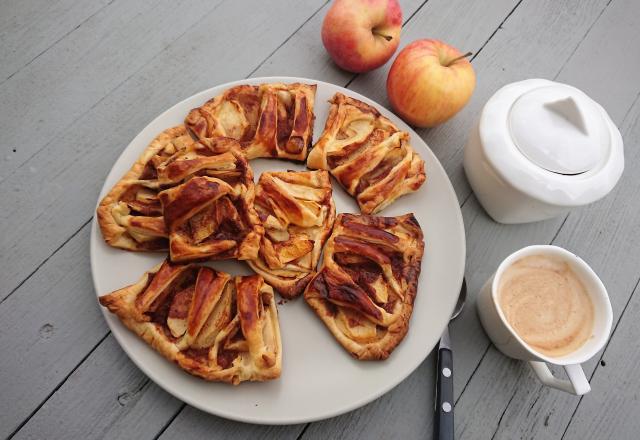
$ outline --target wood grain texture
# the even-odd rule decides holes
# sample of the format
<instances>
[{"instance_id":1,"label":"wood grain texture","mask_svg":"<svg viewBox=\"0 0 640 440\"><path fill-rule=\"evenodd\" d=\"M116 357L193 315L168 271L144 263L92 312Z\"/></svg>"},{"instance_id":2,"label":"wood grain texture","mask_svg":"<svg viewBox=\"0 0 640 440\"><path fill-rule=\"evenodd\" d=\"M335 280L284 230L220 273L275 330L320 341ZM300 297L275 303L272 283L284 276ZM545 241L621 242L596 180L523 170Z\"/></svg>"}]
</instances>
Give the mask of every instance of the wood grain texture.
<instances>
[{"instance_id":1,"label":"wood grain texture","mask_svg":"<svg viewBox=\"0 0 640 440\"><path fill-rule=\"evenodd\" d=\"M42 150L53 151L51 141L67 131L73 123L131 76L146 65L168 45L198 22L209 16L210 11L218 7L222 0L209 1L203 0L193 1L160 2L156 0L141 0L134 2L121 1L112 3L92 16L51 48L0 86L0 100L3 104L0 116L0 130L3 134L2 144L7 146L6 152L10 153L0 164L0 178L4 181L36 153Z\"/></svg>"},{"instance_id":2,"label":"wood grain texture","mask_svg":"<svg viewBox=\"0 0 640 440\"><path fill-rule=\"evenodd\" d=\"M137 439L152 438L159 434L166 422L182 403L156 386L140 371L131 365L131 363L114 338L110 335L67 380L57 391L21 429L14 438L19 439L61 439L66 438Z\"/></svg>"},{"instance_id":3,"label":"wood grain texture","mask_svg":"<svg viewBox=\"0 0 640 440\"><path fill-rule=\"evenodd\" d=\"M272 439L293 440L297 439L304 429L304 424L300 425L268 426L242 423L231 421L205 413L187 405L172 422L159 438L165 440L170 439L195 440L204 438L226 440L231 438L259 440L263 439L268 440Z\"/></svg>"},{"instance_id":4,"label":"wood grain texture","mask_svg":"<svg viewBox=\"0 0 640 440\"><path fill-rule=\"evenodd\" d=\"M7 80L22 68L35 60L63 38L113 1L114 0L92 0L88 1L68 0L53 1L49 0L28 1L18 0L7 0L0 4L0 58L2 62L0 66L0 84Z\"/></svg>"},{"instance_id":5,"label":"wood grain texture","mask_svg":"<svg viewBox=\"0 0 640 440\"><path fill-rule=\"evenodd\" d=\"M12 296L0 305L0 351L5 354L0 357L0 382L2 386L0 402L0 437L5 437L15 430L18 426L82 360L107 333L107 326L99 311L93 292L89 262L89 250L88 246L89 228L87 227L68 242L57 255L42 266L39 271L19 288L19 294Z\"/></svg>"},{"instance_id":6,"label":"wood grain texture","mask_svg":"<svg viewBox=\"0 0 640 440\"><path fill-rule=\"evenodd\" d=\"M601 439L636 439L640 430L640 404L638 386L638 377L640 377L640 353L634 345L640 337L640 324L637 318L640 314L640 289L636 287L633 295L603 357L604 364L599 364L591 380L591 384L599 393L584 396L567 430L563 434L562 439L596 440Z\"/></svg>"},{"instance_id":7,"label":"wood grain texture","mask_svg":"<svg viewBox=\"0 0 640 440\"><path fill-rule=\"evenodd\" d=\"M56 392L21 429L14 438L19 439L92 438L111 439L134 438L152 438L160 432L165 422L182 403L156 386L140 371L134 367L113 337L109 336L68 379Z\"/></svg>"}]
</instances>

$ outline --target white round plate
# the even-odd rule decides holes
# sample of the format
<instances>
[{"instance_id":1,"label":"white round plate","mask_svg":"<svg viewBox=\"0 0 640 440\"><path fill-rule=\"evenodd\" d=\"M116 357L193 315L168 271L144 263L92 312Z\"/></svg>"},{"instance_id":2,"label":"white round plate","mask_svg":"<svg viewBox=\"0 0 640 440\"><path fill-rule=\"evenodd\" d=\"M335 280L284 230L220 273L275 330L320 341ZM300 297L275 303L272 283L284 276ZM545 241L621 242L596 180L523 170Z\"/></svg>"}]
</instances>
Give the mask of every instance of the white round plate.
<instances>
[{"instance_id":1,"label":"white round plate","mask_svg":"<svg viewBox=\"0 0 640 440\"><path fill-rule=\"evenodd\" d=\"M305 78L273 77L249 79L221 85L199 93L177 104L156 118L136 136L119 157L108 176L101 192L100 200L130 167L152 139L164 129L181 124L187 112L228 88L241 83L298 82L317 84L314 135L316 140L323 130L329 107L327 102L334 93L341 92L373 105L402 129L410 132L412 145L425 161L427 181L418 192L401 197L380 214L391 217L413 211L424 232L426 246L415 304L408 335L386 361L355 361L335 340L301 297L278 306L283 348L283 363L281 379L262 383L243 383L236 387L220 383L210 383L189 375L162 357L121 324L116 316L103 309L105 319L122 348L139 368L156 383L174 396L199 409L223 417L245 422L269 424L289 424L306 422L332 417L360 407L387 392L408 376L425 358L434 347L453 310L463 278L465 259L465 239L463 222L456 195L442 166L421 138L399 118L383 107L363 96L338 86ZM94 216L91 239L91 266L96 294L100 296L135 282L148 270L166 257L161 253L135 253L111 248L104 243ZM304 165L282 160L262 159L251 161L256 181L262 172L270 170L305 169ZM333 180L334 198L338 212L360 212L354 200ZM249 267L236 261L210 262L211 267L234 274L250 274Z\"/></svg>"}]
</instances>

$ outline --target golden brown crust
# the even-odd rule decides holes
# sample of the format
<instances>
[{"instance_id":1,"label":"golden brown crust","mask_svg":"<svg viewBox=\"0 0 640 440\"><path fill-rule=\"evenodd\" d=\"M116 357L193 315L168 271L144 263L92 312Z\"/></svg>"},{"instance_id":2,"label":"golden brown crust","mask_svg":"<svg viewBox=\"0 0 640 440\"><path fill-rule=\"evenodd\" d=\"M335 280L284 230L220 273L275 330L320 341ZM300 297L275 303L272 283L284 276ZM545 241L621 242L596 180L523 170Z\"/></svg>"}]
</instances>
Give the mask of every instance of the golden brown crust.
<instances>
[{"instance_id":1,"label":"golden brown crust","mask_svg":"<svg viewBox=\"0 0 640 440\"><path fill-rule=\"evenodd\" d=\"M169 240L170 255L173 261L180 262L209 258L216 259L237 258L241 259L256 258L263 229L253 207L255 188L252 171L237 142L228 138L215 138L192 143L163 161L156 169L156 179L158 187L164 189L157 194L157 201L165 235Z\"/></svg>"},{"instance_id":2,"label":"golden brown crust","mask_svg":"<svg viewBox=\"0 0 640 440\"><path fill-rule=\"evenodd\" d=\"M233 278L229 275L209 268L195 265L174 265L167 260L146 273L137 283L99 298L101 304L117 315L125 325L166 358L177 363L183 370L207 380L227 382L236 385L243 381L261 381L279 378L281 371L282 347L276 306L273 291L258 275Z\"/></svg>"},{"instance_id":3,"label":"golden brown crust","mask_svg":"<svg viewBox=\"0 0 640 440\"><path fill-rule=\"evenodd\" d=\"M324 131L307 158L307 166L312 169L324 169L329 171L351 195L355 197L363 213L370 214L379 212L400 196L417 190L425 182L424 162L409 144L409 134L401 131L388 119L380 114L374 107L337 92L330 101L331 107Z\"/></svg>"},{"instance_id":4,"label":"golden brown crust","mask_svg":"<svg viewBox=\"0 0 640 440\"><path fill-rule=\"evenodd\" d=\"M301 172L288 171L262 173L256 189L255 207L265 230L260 246L259 257L248 262L252 269L258 273L285 298L292 298L300 295L313 275L324 244L331 230L335 217L335 205L332 198L332 190L329 176L326 171L307 171Z\"/></svg>"},{"instance_id":5,"label":"golden brown crust","mask_svg":"<svg viewBox=\"0 0 640 440\"><path fill-rule=\"evenodd\" d=\"M313 110L316 90L316 85L272 83L257 85L243 85L232 87L189 113L185 120L185 124L197 139L213 138L221 136L233 138L239 141L247 158L251 159L260 157L281 158L304 161L312 141L314 118Z\"/></svg>"},{"instance_id":6,"label":"golden brown crust","mask_svg":"<svg viewBox=\"0 0 640 440\"><path fill-rule=\"evenodd\" d=\"M326 245L321 269L309 283L304 293L305 299L342 346L358 360L377 360L386 359L407 333L415 299L424 248L423 234L413 214L396 217L382 217L366 215L338 214L333 232Z\"/></svg>"},{"instance_id":7,"label":"golden brown crust","mask_svg":"<svg viewBox=\"0 0 640 440\"><path fill-rule=\"evenodd\" d=\"M127 173L120 179L99 204L97 211L98 223L105 241L111 246L132 251L159 251L168 249L168 235L165 227L160 204L157 195L161 187L157 174L157 168L172 155L194 143L184 126L180 125L166 130L159 134L149 145Z\"/></svg>"},{"instance_id":8,"label":"golden brown crust","mask_svg":"<svg viewBox=\"0 0 640 440\"><path fill-rule=\"evenodd\" d=\"M170 241L170 256L172 261L181 262L205 259L226 259L235 258L243 260L256 258L263 229L252 206L254 190L252 184L250 189L239 192L232 186L221 179L205 176L196 176L180 185L163 191L159 193Z\"/></svg>"}]
</instances>

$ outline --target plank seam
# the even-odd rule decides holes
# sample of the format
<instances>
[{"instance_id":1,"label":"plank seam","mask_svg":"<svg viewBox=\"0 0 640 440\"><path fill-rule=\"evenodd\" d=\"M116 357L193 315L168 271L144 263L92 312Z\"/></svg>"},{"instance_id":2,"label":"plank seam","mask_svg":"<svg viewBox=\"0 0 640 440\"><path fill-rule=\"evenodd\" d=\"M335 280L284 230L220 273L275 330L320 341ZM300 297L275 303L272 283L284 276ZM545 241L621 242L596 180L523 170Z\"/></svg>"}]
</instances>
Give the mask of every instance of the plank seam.
<instances>
[{"instance_id":1,"label":"plank seam","mask_svg":"<svg viewBox=\"0 0 640 440\"><path fill-rule=\"evenodd\" d=\"M476 365L469 378L466 382L463 388L458 397L455 401L454 406L455 407L460 399L463 395L466 390L472 379L475 375L487 354L491 346L491 344L489 343L480 359Z\"/></svg>"},{"instance_id":2,"label":"plank seam","mask_svg":"<svg viewBox=\"0 0 640 440\"><path fill-rule=\"evenodd\" d=\"M609 0L608 2L593 22L586 31L580 41L566 59L554 77L554 80L560 75L566 66L571 60L581 45L592 29L599 20L605 11L606 11L613 0Z\"/></svg>"},{"instance_id":3,"label":"plank seam","mask_svg":"<svg viewBox=\"0 0 640 440\"><path fill-rule=\"evenodd\" d=\"M602 360L607 350L609 345L613 339L617 330L619 325L621 322L630 303L637 291L640 284L640 278L638 278L626 303L619 317L609 338L606 343L601 355L598 359L596 366L593 371L589 378L590 383L600 367L600 363ZM573 419L583 400L584 396L580 396L578 403L574 409L570 417L564 430L560 440L564 440L566 434L568 430L572 423Z\"/></svg>"},{"instance_id":4,"label":"plank seam","mask_svg":"<svg viewBox=\"0 0 640 440\"><path fill-rule=\"evenodd\" d=\"M61 244L46 258L40 263L38 265L32 272L28 274L26 278L23 280L3 298L0 302L0 306L22 286L26 282L34 275L38 272L41 267L45 264L72 239L88 224L90 223L93 217L85 222L68 238Z\"/></svg>"},{"instance_id":5,"label":"plank seam","mask_svg":"<svg viewBox=\"0 0 640 440\"><path fill-rule=\"evenodd\" d=\"M296 440L301 440L309 427L310 427L311 423L307 423L302 430L298 436L297 436Z\"/></svg>"},{"instance_id":6,"label":"plank seam","mask_svg":"<svg viewBox=\"0 0 640 440\"><path fill-rule=\"evenodd\" d=\"M512 395L504 409L498 421L496 428L490 440L494 440L498 432L501 425L501 423L508 409L511 402L512 402L516 395L519 388L518 389L517 383L515 387L514 386L514 391Z\"/></svg>"},{"instance_id":7,"label":"plank seam","mask_svg":"<svg viewBox=\"0 0 640 440\"><path fill-rule=\"evenodd\" d=\"M8 81L14 76L30 65L41 56L47 52L61 41L74 32L91 19L96 15L112 4L116 0L111 0L72 29L66 33L43 50L26 63L20 67L3 80L0 84L1 86Z\"/></svg>"},{"instance_id":8,"label":"plank seam","mask_svg":"<svg viewBox=\"0 0 640 440\"><path fill-rule=\"evenodd\" d=\"M284 45L305 25L314 17L318 14L318 12L328 4L330 0L326 0L323 4L296 29L279 45L260 62L245 78L249 78L275 54L280 48Z\"/></svg>"},{"instance_id":9,"label":"plank seam","mask_svg":"<svg viewBox=\"0 0 640 440\"><path fill-rule=\"evenodd\" d=\"M571 213L567 213L564 218L558 229L554 235L550 242L550 244L554 244L554 242L555 242L563 227L567 221Z\"/></svg>"},{"instance_id":10,"label":"plank seam","mask_svg":"<svg viewBox=\"0 0 640 440\"><path fill-rule=\"evenodd\" d=\"M470 62L474 60L482 51L484 48L492 39L500 29L502 29L503 24L504 24L521 4L523 0L519 0L518 2L506 16L494 31L488 38L481 46L479 50L470 58Z\"/></svg>"},{"instance_id":11,"label":"plank seam","mask_svg":"<svg viewBox=\"0 0 640 440\"><path fill-rule=\"evenodd\" d=\"M187 404L183 402L181 406L177 412L166 422L158 433L154 438L154 440L158 440L164 433L173 422L183 410L186 406Z\"/></svg>"},{"instance_id":12,"label":"plank seam","mask_svg":"<svg viewBox=\"0 0 640 440\"><path fill-rule=\"evenodd\" d=\"M28 417L21 422L18 426L7 438L9 440L13 438L28 422L48 401L67 381L72 374L85 362L88 358L102 343L111 333L109 330L93 347L80 361L60 382L34 410L30 413Z\"/></svg>"}]
</instances>

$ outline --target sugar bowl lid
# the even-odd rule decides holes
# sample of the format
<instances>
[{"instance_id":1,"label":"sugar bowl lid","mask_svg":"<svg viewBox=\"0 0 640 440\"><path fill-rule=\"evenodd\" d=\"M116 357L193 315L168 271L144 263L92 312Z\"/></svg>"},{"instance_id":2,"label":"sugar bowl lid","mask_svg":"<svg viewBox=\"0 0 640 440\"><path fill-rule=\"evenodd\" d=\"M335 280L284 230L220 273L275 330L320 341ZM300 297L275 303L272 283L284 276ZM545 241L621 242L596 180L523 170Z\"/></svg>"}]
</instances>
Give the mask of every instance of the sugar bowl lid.
<instances>
[{"instance_id":1,"label":"sugar bowl lid","mask_svg":"<svg viewBox=\"0 0 640 440\"><path fill-rule=\"evenodd\" d=\"M515 100L509 113L509 125L512 138L517 148L533 163L551 172L563 174L576 174L583 173L595 168L610 149L610 138L609 129L605 120L593 101L580 90L561 84L554 84L529 90Z\"/></svg>"},{"instance_id":2,"label":"sugar bowl lid","mask_svg":"<svg viewBox=\"0 0 640 440\"><path fill-rule=\"evenodd\" d=\"M573 206L590 203L606 195L617 183L624 167L622 139L618 130L602 107L580 90L568 85L540 79L533 79L510 84L502 88L491 97L483 109L479 126L481 144L487 158L498 174L508 183L529 195L551 204Z\"/></svg>"}]
</instances>

